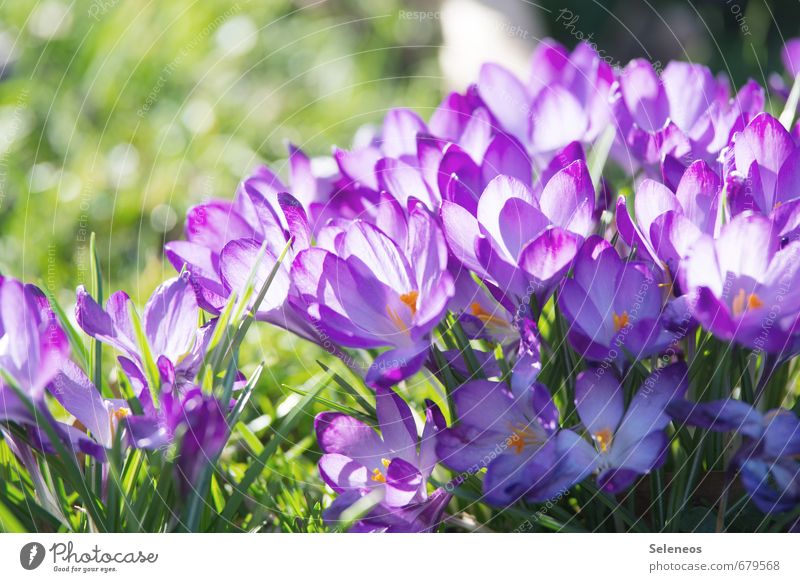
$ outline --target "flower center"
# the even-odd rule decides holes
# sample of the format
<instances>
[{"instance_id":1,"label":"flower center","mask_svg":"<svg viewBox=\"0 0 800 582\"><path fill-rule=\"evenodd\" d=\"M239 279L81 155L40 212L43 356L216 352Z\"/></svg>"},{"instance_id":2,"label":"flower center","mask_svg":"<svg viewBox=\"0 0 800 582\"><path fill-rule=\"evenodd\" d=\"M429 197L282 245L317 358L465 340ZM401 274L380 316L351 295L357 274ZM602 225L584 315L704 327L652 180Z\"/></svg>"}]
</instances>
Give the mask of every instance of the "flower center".
<instances>
[{"instance_id":1,"label":"flower center","mask_svg":"<svg viewBox=\"0 0 800 582\"><path fill-rule=\"evenodd\" d=\"M611 444L613 440L613 433L610 428L605 428L593 434L593 437L598 447L602 453L606 453Z\"/></svg>"},{"instance_id":2,"label":"flower center","mask_svg":"<svg viewBox=\"0 0 800 582\"><path fill-rule=\"evenodd\" d=\"M415 290L412 290L407 293L401 294L399 298L401 302L405 304L409 309L411 311L411 315L414 316L417 311L417 303L419 292Z\"/></svg>"},{"instance_id":3,"label":"flower center","mask_svg":"<svg viewBox=\"0 0 800 582\"><path fill-rule=\"evenodd\" d=\"M114 419L118 421L131 416L131 410L126 407L121 407L113 412Z\"/></svg>"},{"instance_id":4,"label":"flower center","mask_svg":"<svg viewBox=\"0 0 800 582\"><path fill-rule=\"evenodd\" d=\"M376 468L372 472L371 480L380 483L386 483L386 479L384 475L380 469ZM382 458L381 462L384 468L388 468L391 462L388 458Z\"/></svg>"},{"instance_id":5,"label":"flower center","mask_svg":"<svg viewBox=\"0 0 800 582\"><path fill-rule=\"evenodd\" d=\"M409 309L411 317L413 318L417 311L417 302L419 295L419 291L413 290L399 296L400 301ZM398 330L408 335L409 333L408 325L403 317L398 311L387 305L386 310L389 317Z\"/></svg>"},{"instance_id":6,"label":"flower center","mask_svg":"<svg viewBox=\"0 0 800 582\"><path fill-rule=\"evenodd\" d=\"M473 302L470 306L471 314L477 318L485 324L492 324L505 327L508 327L507 323L504 319L495 316L489 313L477 302Z\"/></svg>"},{"instance_id":7,"label":"flower center","mask_svg":"<svg viewBox=\"0 0 800 582\"><path fill-rule=\"evenodd\" d=\"M619 332L623 328L629 325L629 316L626 310L621 313L622 314L612 313L614 329L615 332Z\"/></svg>"},{"instance_id":8,"label":"flower center","mask_svg":"<svg viewBox=\"0 0 800 582\"><path fill-rule=\"evenodd\" d=\"M536 433L531 426L519 424L518 425L510 424L511 434L508 439L508 446L513 449L515 454L520 454L525 450L526 446L533 446L541 443L541 438Z\"/></svg>"},{"instance_id":9,"label":"flower center","mask_svg":"<svg viewBox=\"0 0 800 582\"><path fill-rule=\"evenodd\" d=\"M734 298L732 302L732 312L735 317L739 317L749 310L760 308L764 305L761 299L754 293L747 294L744 289L740 289L738 293Z\"/></svg>"}]
</instances>

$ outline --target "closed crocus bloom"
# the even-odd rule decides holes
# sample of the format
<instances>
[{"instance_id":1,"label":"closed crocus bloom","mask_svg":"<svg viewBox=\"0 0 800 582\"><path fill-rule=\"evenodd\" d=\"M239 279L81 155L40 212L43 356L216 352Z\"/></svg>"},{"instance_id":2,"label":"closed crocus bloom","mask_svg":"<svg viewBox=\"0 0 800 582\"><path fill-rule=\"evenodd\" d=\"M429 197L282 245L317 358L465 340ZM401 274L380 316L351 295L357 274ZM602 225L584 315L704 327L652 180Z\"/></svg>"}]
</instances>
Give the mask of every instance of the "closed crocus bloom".
<instances>
[{"instance_id":1,"label":"closed crocus bloom","mask_svg":"<svg viewBox=\"0 0 800 582\"><path fill-rule=\"evenodd\" d=\"M365 375L367 382L373 385L391 385L418 372L427 357L431 332L441 319L454 292L453 280L447 269L448 255L444 237L434 217L421 204L415 204L406 218L401 211L382 229L370 223L358 220L342 228L332 226L332 233L321 233L320 239L329 241L327 248L317 247L300 252L292 267L292 279L300 297L300 302L318 333L343 346L362 348L391 347L377 358ZM387 230L396 234L394 239L387 234Z\"/></svg>"},{"instance_id":2,"label":"closed crocus bloom","mask_svg":"<svg viewBox=\"0 0 800 582\"><path fill-rule=\"evenodd\" d=\"M220 312L232 293L242 294L252 272L255 289L262 287L290 240L291 245L283 262L279 264L266 295L255 311L256 318L283 327L307 339L314 337L304 316L292 308L289 299L292 289L289 279L290 265L296 253L310 245L311 229L305 209L298 199L286 192L280 179L265 167L261 167L239 185L234 201L215 200L188 210L186 221L186 240L169 242L165 246L165 255L178 272L185 268L190 274L200 307L216 315ZM295 151L290 158L292 167L305 165L295 161L303 155ZM298 188L314 189L308 180L297 179ZM304 197L315 200L313 192Z\"/></svg>"},{"instance_id":3,"label":"closed crocus bloom","mask_svg":"<svg viewBox=\"0 0 800 582\"><path fill-rule=\"evenodd\" d=\"M477 91L501 129L516 138L541 165L545 165L557 151L573 141L588 143L594 140L610 122L612 114L609 98L614 80L613 70L588 43L580 43L571 54L561 45L551 39L544 39L537 47L532 59L530 78L525 83L499 64L487 63L481 68Z\"/></svg>"},{"instance_id":4,"label":"closed crocus bloom","mask_svg":"<svg viewBox=\"0 0 800 582\"><path fill-rule=\"evenodd\" d=\"M733 457L729 469L739 475L754 504L764 513L777 513L796 509L800 503L800 422L795 414L789 410L779 409L761 413L748 404L734 399L726 399L704 403L695 403L684 400L673 401L667 409L677 422L718 432L732 432L740 434L743 438L742 445Z\"/></svg>"},{"instance_id":5,"label":"closed crocus bloom","mask_svg":"<svg viewBox=\"0 0 800 582\"><path fill-rule=\"evenodd\" d=\"M800 281L800 242L792 242L781 248L782 242L773 223L762 215L748 213L739 215L723 226L718 239L703 235L691 248L679 275L681 286L690 297L688 304L693 317L705 328L723 340L736 342L745 346L787 356L796 350L800 296L792 291Z\"/></svg>"},{"instance_id":6,"label":"closed crocus bloom","mask_svg":"<svg viewBox=\"0 0 800 582\"><path fill-rule=\"evenodd\" d=\"M655 370L643 383L626 408L622 386L614 374L591 368L578 375L575 391L575 405L582 423L596 450L593 466L598 473L597 482L602 489L611 493L616 493L630 486L635 479L659 467L664 461L669 440L665 430L670 421L666 408L671 401L682 398L687 389L688 369L684 363L677 363L665 368Z\"/></svg>"},{"instance_id":7,"label":"closed crocus bloom","mask_svg":"<svg viewBox=\"0 0 800 582\"><path fill-rule=\"evenodd\" d=\"M407 404L392 389L379 387L375 390L379 433L366 424L345 414L333 412L320 413L315 420L315 428L319 445L323 452L319 465L320 474L325 482L340 496L326 514L326 520L335 524L343 510L365 495L378 494L376 506L361 523L358 530L422 531L436 526L450 496L441 491L429 495L427 488L428 479L437 461L435 449L435 434L444 422L438 409L433 405L429 405L422 437L418 437L413 415Z\"/></svg>"},{"instance_id":8,"label":"closed crocus bloom","mask_svg":"<svg viewBox=\"0 0 800 582\"><path fill-rule=\"evenodd\" d=\"M588 360L613 362L622 369L629 356L638 359L659 353L680 338L662 326L663 308L660 274L656 273L648 263L622 260L614 247L595 235L585 242L575 260L572 278L565 281L558 295L558 304L569 325L568 338L574 349Z\"/></svg>"},{"instance_id":9,"label":"closed crocus bloom","mask_svg":"<svg viewBox=\"0 0 800 582\"><path fill-rule=\"evenodd\" d=\"M593 468L593 453L590 446L572 431L559 429L559 413L546 386L536 383L518 387L512 392L505 383L476 380L464 384L456 389L453 396L458 418L454 426L441 432L437 439L437 452L442 463L457 471L476 472L485 467L487 471L483 482L484 498L489 503L501 506L509 505L521 499L532 501L546 501L589 475Z\"/></svg>"}]
</instances>

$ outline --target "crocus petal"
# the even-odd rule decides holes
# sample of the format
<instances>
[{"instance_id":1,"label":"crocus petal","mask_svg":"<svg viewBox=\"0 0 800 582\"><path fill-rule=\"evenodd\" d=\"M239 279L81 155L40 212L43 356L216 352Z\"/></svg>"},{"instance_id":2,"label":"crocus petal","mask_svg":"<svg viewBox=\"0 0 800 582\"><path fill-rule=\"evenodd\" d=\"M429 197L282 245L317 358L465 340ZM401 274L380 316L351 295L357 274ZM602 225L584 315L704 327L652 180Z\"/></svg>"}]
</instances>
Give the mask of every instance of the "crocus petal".
<instances>
[{"instance_id":1,"label":"crocus petal","mask_svg":"<svg viewBox=\"0 0 800 582\"><path fill-rule=\"evenodd\" d=\"M410 503L418 494L424 482L421 474L415 466L408 462L400 458L394 458L388 466L385 478L386 480L384 503L391 507L401 507Z\"/></svg>"},{"instance_id":2,"label":"crocus petal","mask_svg":"<svg viewBox=\"0 0 800 582\"><path fill-rule=\"evenodd\" d=\"M185 272L178 277L169 280L159 286L150 297L145 307L143 319L144 329L154 356L165 356L175 363L191 349L195 339L198 317L198 308L195 293L189 281L189 273Z\"/></svg>"},{"instance_id":3,"label":"crocus petal","mask_svg":"<svg viewBox=\"0 0 800 582\"><path fill-rule=\"evenodd\" d=\"M580 373L577 378L575 388L575 403L578 414L583 424L592 436L604 431L615 432L624 414L624 395L619 381L614 377L612 372L604 370L603 374L599 373L601 369L590 369Z\"/></svg>"},{"instance_id":4,"label":"crocus petal","mask_svg":"<svg viewBox=\"0 0 800 582\"><path fill-rule=\"evenodd\" d=\"M252 239L240 239L229 242L220 253L220 270L225 287L235 292L240 296L244 293L251 274L255 268L255 275L251 281L254 295L251 304L268 279L277 262L277 257L271 249L266 248L262 249L262 245ZM258 314L266 314L280 307L286 301L289 292L290 282L288 270L284 266L279 266L262 302L257 308Z\"/></svg>"},{"instance_id":5,"label":"crocus petal","mask_svg":"<svg viewBox=\"0 0 800 582\"><path fill-rule=\"evenodd\" d=\"M530 99L526 89L515 75L500 65L489 63L482 65L479 75L478 88L480 96L497 118L502 128L519 140L524 143L527 139L530 126Z\"/></svg>"},{"instance_id":6,"label":"crocus petal","mask_svg":"<svg viewBox=\"0 0 800 582\"><path fill-rule=\"evenodd\" d=\"M67 360L62 363L62 369L50 385L50 392L62 406L87 428L95 439L105 447L110 447L112 443L111 420L109 407L102 399L98 390L80 368L71 361Z\"/></svg>"}]
</instances>

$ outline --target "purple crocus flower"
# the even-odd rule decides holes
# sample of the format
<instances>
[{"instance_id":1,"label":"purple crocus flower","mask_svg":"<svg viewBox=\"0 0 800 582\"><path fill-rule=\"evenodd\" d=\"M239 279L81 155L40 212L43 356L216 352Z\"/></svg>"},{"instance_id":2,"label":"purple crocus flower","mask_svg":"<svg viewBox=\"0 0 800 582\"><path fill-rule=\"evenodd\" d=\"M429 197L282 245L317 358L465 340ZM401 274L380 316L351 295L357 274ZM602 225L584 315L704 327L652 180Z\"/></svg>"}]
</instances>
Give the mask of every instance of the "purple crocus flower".
<instances>
[{"instance_id":1,"label":"purple crocus flower","mask_svg":"<svg viewBox=\"0 0 800 582\"><path fill-rule=\"evenodd\" d=\"M779 217L785 221L789 215L800 213L800 147L778 120L765 112L757 116L739 133L735 134L725 168L725 174L731 211L735 215L749 210Z\"/></svg>"},{"instance_id":2,"label":"purple crocus flower","mask_svg":"<svg viewBox=\"0 0 800 582\"><path fill-rule=\"evenodd\" d=\"M532 59L530 76L526 85L512 73L499 65L489 63L482 67L479 75L478 92L502 130L516 138L541 165L546 164L555 153L573 141L588 143L596 139L612 120L612 110L609 102L614 76L611 68L588 43L581 43L570 53L561 45L551 39L545 39L537 46Z\"/></svg>"},{"instance_id":3,"label":"purple crocus flower","mask_svg":"<svg viewBox=\"0 0 800 582\"><path fill-rule=\"evenodd\" d=\"M593 236L587 240L581 248L574 263L573 278L565 281L558 295L558 304L569 325L568 338L574 349L588 359L596 361L608 360L622 366L627 359L626 353L638 359L659 353L678 339L662 325L663 307L660 279L646 262L624 262L613 247L601 237Z\"/></svg>"},{"instance_id":4,"label":"purple crocus flower","mask_svg":"<svg viewBox=\"0 0 800 582\"><path fill-rule=\"evenodd\" d=\"M718 230L718 219L722 185L721 179L703 160L694 161L686 170L674 192L662 183L646 178L637 186L634 200L635 222L630 217L624 196L620 196L617 204L616 221L620 237L631 247L636 246L645 257L672 273L676 273L681 259L685 257L692 244L703 234L714 236Z\"/></svg>"},{"instance_id":5,"label":"purple crocus flower","mask_svg":"<svg viewBox=\"0 0 800 582\"><path fill-rule=\"evenodd\" d=\"M160 392L158 409L147 406L143 415L125 415L125 425L129 432L130 441L134 447L149 450L163 449L178 441L176 469L179 486L184 494L188 493L192 485L197 483L203 469L208 464L213 464L227 442L230 431L226 417L228 408L215 397L204 393L200 388L193 386L180 395L169 387Z\"/></svg>"},{"instance_id":6,"label":"purple crocus flower","mask_svg":"<svg viewBox=\"0 0 800 582\"><path fill-rule=\"evenodd\" d=\"M417 129L414 147L409 145L400 157L383 156L374 164L375 178L378 189L389 193L405 207L412 198L422 201L430 210L438 211L443 200L454 201L473 210L480 193L491 179L501 174L512 176L527 184L532 180L532 164L523 146L513 137L499 130L492 122L492 115L471 88L466 95L452 94L434 112L429 129L431 133L424 133L422 125L405 124Z\"/></svg>"},{"instance_id":7,"label":"purple crocus flower","mask_svg":"<svg viewBox=\"0 0 800 582\"><path fill-rule=\"evenodd\" d=\"M684 400L675 401L667 408L676 421L718 432L735 432L743 437L742 445L732 459L730 470L738 473L744 486L756 506L764 513L791 511L800 505L800 422L795 414L785 409L776 409L763 414L746 403L732 399L702 403L695 403Z\"/></svg>"},{"instance_id":8,"label":"purple crocus flower","mask_svg":"<svg viewBox=\"0 0 800 582\"><path fill-rule=\"evenodd\" d=\"M575 389L575 401L577 412L588 435L592 440L596 451L593 466L598 473L597 479L599 487L610 493L616 493L629 487L637 477L658 468L664 461L669 440L665 430L670 421L665 409L670 401L683 397L687 388L687 366L681 362L654 371L644 382L626 409L622 386L613 373L601 373L602 369L589 369L579 374Z\"/></svg>"},{"instance_id":9,"label":"purple crocus flower","mask_svg":"<svg viewBox=\"0 0 800 582\"><path fill-rule=\"evenodd\" d=\"M615 102L616 117L619 133L616 156L624 167L639 164L652 167L660 163L668 155L673 163L681 164L681 160L702 159L709 163L715 162L720 152L728 143L733 133L741 129L755 115L764 109L764 90L753 81L748 82L733 99L729 98L728 83L714 78L710 70L702 65L674 61L669 63L659 77L650 62L636 58L628 64L619 76L619 93Z\"/></svg>"},{"instance_id":10,"label":"purple crocus flower","mask_svg":"<svg viewBox=\"0 0 800 582\"><path fill-rule=\"evenodd\" d=\"M0 376L0 422L12 422L25 427L33 444L51 454L55 449L43 427L48 422L60 439L74 451L92 455L99 459L104 459L103 448L83 432L76 428L56 421L50 413L45 400L46 389L61 374L61 370L70 368L69 345L66 335L61 328L44 294L37 288L0 275L0 367L20 389L23 394L19 394Z\"/></svg>"},{"instance_id":11,"label":"purple crocus flower","mask_svg":"<svg viewBox=\"0 0 800 582\"><path fill-rule=\"evenodd\" d=\"M398 207L386 225L393 237L377 226L360 220L350 223L346 229L333 225L320 233L319 241L322 246L303 250L295 259L291 275L303 306L318 332L340 345L358 348L392 347L376 358L366 375L367 382L374 385L391 385L417 372L425 361L430 345L430 333L441 319L454 292L452 278L447 270L448 253L443 234L434 217L418 202L406 217Z\"/></svg>"},{"instance_id":12,"label":"purple crocus flower","mask_svg":"<svg viewBox=\"0 0 800 582\"><path fill-rule=\"evenodd\" d=\"M546 501L591 474L594 454L590 446L573 431L559 429L559 413L546 386L536 383L510 391L505 384L476 379L462 385L452 394L458 417L457 424L438 435L436 451L442 463L456 471L474 473L485 467L487 471L483 483L484 499L493 505L507 506L523 498L529 501Z\"/></svg>"},{"instance_id":13,"label":"purple crocus flower","mask_svg":"<svg viewBox=\"0 0 800 582\"><path fill-rule=\"evenodd\" d=\"M165 255L178 272L186 267L190 274L200 307L214 314L220 313L232 292L241 294L251 272L256 268L254 282L257 289L264 283L291 236L292 247L285 261L281 263L263 301L256 310L257 319L271 322L309 339L313 338L313 334L306 324L305 318L291 308L288 299L290 293L289 266L295 253L310 246L311 230L304 207L295 197L281 190L283 184L269 169L261 167L240 185L233 202L217 200L190 209L186 215L186 241L171 241L165 245Z\"/></svg>"},{"instance_id":14,"label":"purple crocus flower","mask_svg":"<svg viewBox=\"0 0 800 582\"><path fill-rule=\"evenodd\" d=\"M792 242L781 248L781 240L773 223L762 215L746 213L736 216L722 228L718 238L703 236L693 245L679 273L682 288L689 296L688 306L693 316L705 328L723 340L737 342L748 347L786 355L794 350L795 337L799 330L800 295L791 292L800 282L800 242Z\"/></svg>"},{"instance_id":15,"label":"purple crocus flower","mask_svg":"<svg viewBox=\"0 0 800 582\"><path fill-rule=\"evenodd\" d=\"M142 323L152 356L164 375L175 377L174 383L180 388L194 379L205 355L205 350L216 320L197 330L199 312L196 296L190 281L190 273L184 272L178 277L168 280L157 288L146 303ZM118 291L110 296L103 310L81 285L77 291L76 319L83 331L97 340L114 347L125 355L118 358L124 371L135 380L145 377L144 359L137 341L131 319L132 302L124 291Z\"/></svg>"},{"instance_id":16,"label":"purple crocus flower","mask_svg":"<svg viewBox=\"0 0 800 582\"><path fill-rule=\"evenodd\" d=\"M390 388L377 387L376 392L376 408L380 434L370 426L346 414L335 412L320 413L315 420L315 428L319 445L323 452L319 462L321 478L340 496L324 517L328 523L336 523L343 510L365 495L376 494L380 497L377 504L357 527L355 531L427 531L437 526L450 497L440 490L428 495L427 482L437 461L435 450L436 431L445 424L436 406L429 403L422 437L418 438L413 416L407 404Z\"/></svg>"},{"instance_id":17,"label":"purple crocus flower","mask_svg":"<svg viewBox=\"0 0 800 582\"><path fill-rule=\"evenodd\" d=\"M460 262L490 285L498 297L511 312L535 298L540 309L573 260L582 240L591 233L594 227L593 213L595 196L586 164L578 159L556 172L536 196L523 182L507 176L499 176L493 179L482 193L474 213L454 202L444 201L441 214L447 240L452 252Z\"/></svg>"},{"instance_id":18,"label":"purple crocus flower","mask_svg":"<svg viewBox=\"0 0 800 582\"><path fill-rule=\"evenodd\" d=\"M80 367L71 361L67 360L62 365L60 370L48 387L50 393L89 433L94 441L100 446L107 449L112 447L114 436L120 428L120 422L131 415L131 410L126 401L121 399L107 399L102 397L98 389L89 379Z\"/></svg>"}]
</instances>

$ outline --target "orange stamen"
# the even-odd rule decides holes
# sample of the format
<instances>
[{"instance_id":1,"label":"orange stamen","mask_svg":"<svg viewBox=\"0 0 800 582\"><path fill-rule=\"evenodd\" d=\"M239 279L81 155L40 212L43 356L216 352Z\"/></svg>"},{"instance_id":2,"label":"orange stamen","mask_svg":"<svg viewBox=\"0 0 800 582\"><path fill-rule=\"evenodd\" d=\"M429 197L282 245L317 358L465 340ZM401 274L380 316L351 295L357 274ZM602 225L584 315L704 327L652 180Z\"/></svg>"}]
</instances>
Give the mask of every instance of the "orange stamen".
<instances>
[{"instance_id":1,"label":"orange stamen","mask_svg":"<svg viewBox=\"0 0 800 582\"><path fill-rule=\"evenodd\" d=\"M514 450L515 454L521 454L528 445L533 445L537 444L541 441L530 426L510 426L512 432L508 439L508 446Z\"/></svg>"},{"instance_id":2,"label":"orange stamen","mask_svg":"<svg viewBox=\"0 0 800 582\"><path fill-rule=\"evenodd\" d=\"M606 453L613 440L613 432L609 428L605 428L592 435L599 448L602 453Z\"/></svg>"},{"instance_id":3,"label":"orange stamen","mask_svg":"<svg viewBox=\"0 0 800 582\"><path fill-rule=\"evenodd\" d=\"M615 332L618 332L629 324L629 316L626 310L621 313L623 314L612 313L613 323Z\"/></svg>"},{"instance_id":4,"label":"orange stamen","mask_svg":"<svg viewBox=\"0 0 800 582\"><path fill-rule=\"evenodd\" d=\"M746 311L763 307L763 301L754 293L746 294L745 289L740 289L736 296L734 298L731 306L733 315L736 317L743 315Z\"/></svg>"},{"instance_id":5,"label":"orange stamen","mask_svg":"<svg viewBox=\"0 0 800 582\"><path fill-rule=\"evenodd\" d=\"M406 305L410 310L413 317L417 313L417 303L419 292L415 290L410 291L410 292L400 295L400 301Z\"/></svg>"}]
</instances>

